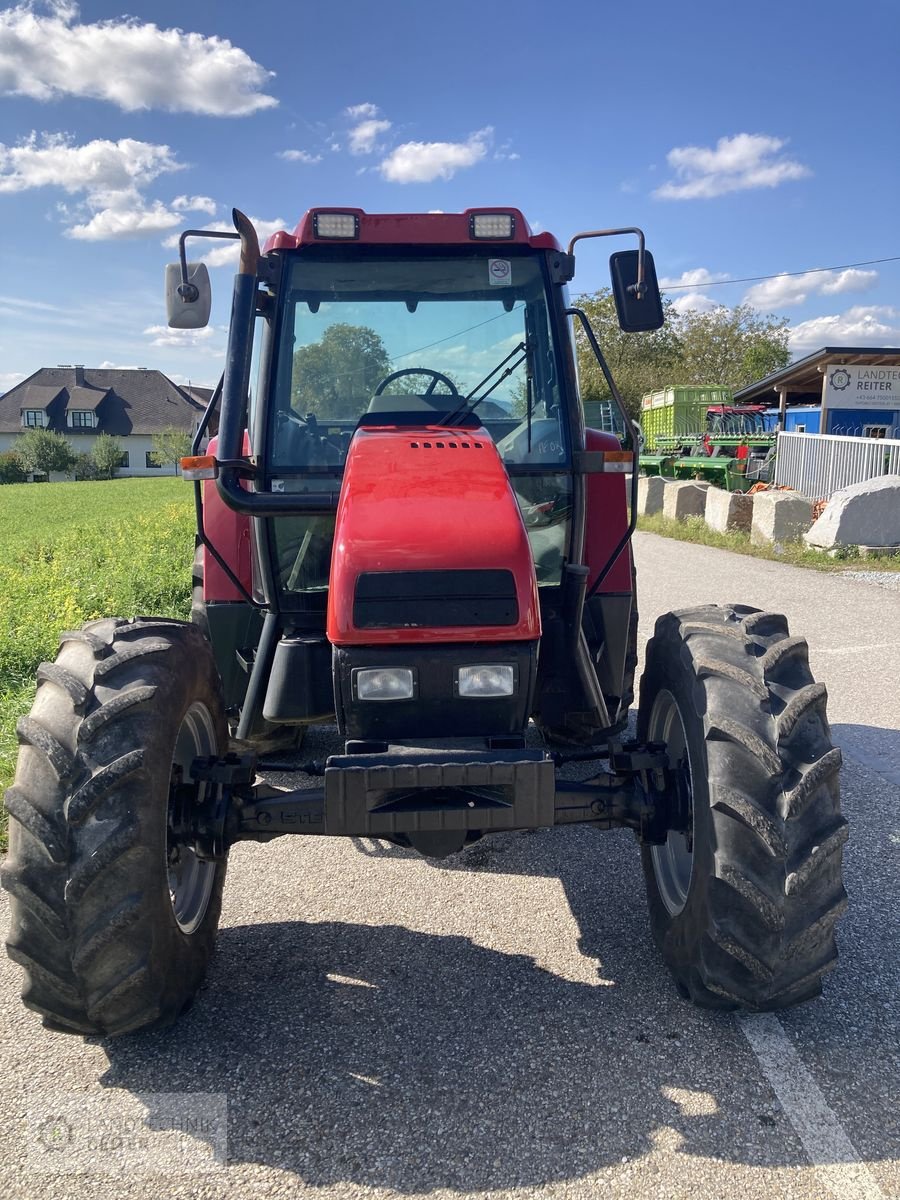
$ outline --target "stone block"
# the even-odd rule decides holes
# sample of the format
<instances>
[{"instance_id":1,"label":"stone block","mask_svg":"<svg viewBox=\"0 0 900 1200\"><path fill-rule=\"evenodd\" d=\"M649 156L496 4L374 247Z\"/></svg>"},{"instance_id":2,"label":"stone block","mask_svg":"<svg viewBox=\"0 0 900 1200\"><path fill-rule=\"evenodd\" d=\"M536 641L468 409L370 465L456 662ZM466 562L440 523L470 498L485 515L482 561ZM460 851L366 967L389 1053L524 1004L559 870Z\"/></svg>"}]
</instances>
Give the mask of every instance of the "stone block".
<instances>
[{"instance_id":1,"label":"stone block","mask_svg":"<svg viewBox=\"0 0 900 1200\"><path fill-rule=\"evenodd\" d=\"M732 493L711 486L707 491L705 513L706 524L714 531L724 533L736 531L750 533L753 513L753 497L742 493Z\"/></svg>"},{"instance_id":2,"label":"stone block","mask_svg":"<svg viewBox=\"0 0 900 1200\"><path fill-rule=\"evenodd\" d=\"M900 475L888 475L853 485L834 493L821 515L810 528L804 539L809 545L826 549L854 545L864 545L868 547L897 546L900 542Z\"/></svg>"},{"instance_id":3,"label":"stone block","mask_svg":"<svg viewBox=\"0 0 900 1200\"><path fill-rule=\"evenodd\" d=\"M797 492L774 490L756 493L753 497L753 511L751 529L751 541L757 545L797 541L812 523L812 503Z\"/></svg>"},{"instance_id":4,"label":"stone block","mask_svg":"<svg viewBox=\"0 0 900 1200\"><path fill-rule=\"evenodd\" d=\"M662 512L665 489L665 480L658 476L643 476L638 479L638 514L642 516L649 516Z\"/></svg>"},{"instance_id":5,"label":"stone block","mask_svg":"<svg viewBox=\"0 0 900 1200\"><path fill-rule=\"evenodd\" d=\"M665 488L663 502L663 513L666 518L677 520L685 520L690 517L705 515L706 495L710 485L706 482L694 481L676 481L664 480Z\"/></svg>"}]
</instances>

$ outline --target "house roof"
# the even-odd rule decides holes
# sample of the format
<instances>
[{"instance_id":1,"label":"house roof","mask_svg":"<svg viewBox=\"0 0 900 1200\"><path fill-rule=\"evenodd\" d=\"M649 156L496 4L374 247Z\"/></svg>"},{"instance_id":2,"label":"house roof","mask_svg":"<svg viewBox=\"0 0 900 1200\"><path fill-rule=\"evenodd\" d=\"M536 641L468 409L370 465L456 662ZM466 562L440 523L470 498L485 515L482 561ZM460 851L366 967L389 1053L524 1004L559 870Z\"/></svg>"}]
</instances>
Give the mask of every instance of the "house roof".
<instances>
[{"instance_id":1,"label":"house roof","mask_svg":"<svg viewBox=\"0 0 900 1200\"><path fill-rule=\"evenodd\" d=\"M842 365L888 365L900 362L900 348L878 347L832 347L827 346L747 386L734 394L734 402L747 403L757 399L774 404L778 400L771 395L783 388L788 392L803 393L820 392L822 385L822 371L818 368L833 362Z\"/></svg>"},{"instance_id":2,"label":"house roof","mask_svg":"<svg viewBox=\"0 0 900 1200\"><path fill-rule=\"evenodd\" d=\"M92 411L96 410L109 393L110 388L88 388L76 386L68 389L67 410L87 410Z\"/></svg>"},{"instance_id":3,"label":"house roof","mask_svg":"<svg viewBox=\"0 0 900 1200\"><path fill-rule=\"evenodd\" d=\"M62 397L65 402L55 404L48 423L50 429L69 434L77 432L67 427L65 415L67 408L96 411L98 423L90 432L102 432L121 437L137 434L151 435L169 427L193 432L205 406L159 371L149 370L58 367L40 369L33 375L0 397L0 433L17 433L22 431L21 410L27 408L46 410Z\"/></svg>"},{"instance_id":4,"label":"house roof","mask_svg":"<svg viewBox=\"0 0 900 1200\"><path fill-rule=\"evenodd\" d=\"M54 400L59 396L62 389L58 386L43 386L26 382L15 389L20 393L19 409L45 411Z\"/></svg>"}]
</instances>

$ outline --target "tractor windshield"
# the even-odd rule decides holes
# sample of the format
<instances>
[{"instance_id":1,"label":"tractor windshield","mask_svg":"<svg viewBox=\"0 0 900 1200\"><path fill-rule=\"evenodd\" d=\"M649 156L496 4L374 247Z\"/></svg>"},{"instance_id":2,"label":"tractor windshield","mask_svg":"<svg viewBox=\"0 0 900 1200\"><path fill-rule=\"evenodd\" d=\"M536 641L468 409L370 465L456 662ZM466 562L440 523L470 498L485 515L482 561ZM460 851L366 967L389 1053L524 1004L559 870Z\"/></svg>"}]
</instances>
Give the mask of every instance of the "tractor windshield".
<instances>
[{"instance_id":1,"label":"tractor windshield","mask_svg":"<svg viewBox=\"0 0 900 1200\"><path fill-rule=\"evenodd\" d=\"M266 438L271 488L281 491L317 490L324 476L340 476L356 424L367 414L401 414L431 424L448 424L471 412L490 434L506 464L531 538L539 584L557 584L568 548L571 507L570 447L561 393L559 351L553 339L542 259L511 248L505 258L471 252L414 253L398 259L397 250L367 246L320 249L298 256L290 266L283 295L274 392ZM298 517L271 522L283 593L306 593L327 587L332 519Z\"/></svg>"},{"instance_id":2,"label":"tractor windshield","mask_svg":"<svg viewBox=\"0 0 900 1200\"><path fill-rule=\"evenodd\" d=\"M472 409L498 445L507 463L535 466L566 463L567 451L561 412L556 352L551 340L541 263L533 255L499 259L470 253L452 256L380 257L367 246L365 256L303 257L294 262L287 292L279 362L275 428L270 432L270 461L274 467L315 468L342 464L356 422L366 413L419 413L427 423L445 423Z\"/></svg>"}]
</instances>

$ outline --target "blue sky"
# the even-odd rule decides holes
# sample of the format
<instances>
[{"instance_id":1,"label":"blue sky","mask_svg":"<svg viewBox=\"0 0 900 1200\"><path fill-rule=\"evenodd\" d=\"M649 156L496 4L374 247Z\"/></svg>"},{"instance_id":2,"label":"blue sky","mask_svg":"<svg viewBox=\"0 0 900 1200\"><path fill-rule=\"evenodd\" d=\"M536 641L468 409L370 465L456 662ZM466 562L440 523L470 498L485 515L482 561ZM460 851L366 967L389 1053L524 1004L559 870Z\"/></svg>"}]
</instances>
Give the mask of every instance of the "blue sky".
<instances>
[{"instance_id":1,"label":"blue sky","mask_svg":"<svg viewBox=\"0 0 900 1200\"><path fill-rule=\"evenodd\" d=\"M0 391L44 364L155 366L180 381L211 384L221 371L232 271L227 261L212 269L215 298L211 329L179 335L164 328L163 267L176 254L164 244L183 228L225 222L233 205L255 218L263 232L294 225L308 206L353 205L372 211L420 211L510 204L564 241L578 230L623 224L643 226L664 280L694 284L670 293L681 305L748 302L791 318L795 354L826 344L900 345L900 261L751 285L715 282L900 256L898 138L900 9L894 0L722 3L647 0L646 4L474 0L438 5L422 0L232 3L228 0L156 0L123 10L113 3L34 3L0 9ZM609 244L587 243L580 252L574 292L605 285Z\"/></svg>"}]
</instances>

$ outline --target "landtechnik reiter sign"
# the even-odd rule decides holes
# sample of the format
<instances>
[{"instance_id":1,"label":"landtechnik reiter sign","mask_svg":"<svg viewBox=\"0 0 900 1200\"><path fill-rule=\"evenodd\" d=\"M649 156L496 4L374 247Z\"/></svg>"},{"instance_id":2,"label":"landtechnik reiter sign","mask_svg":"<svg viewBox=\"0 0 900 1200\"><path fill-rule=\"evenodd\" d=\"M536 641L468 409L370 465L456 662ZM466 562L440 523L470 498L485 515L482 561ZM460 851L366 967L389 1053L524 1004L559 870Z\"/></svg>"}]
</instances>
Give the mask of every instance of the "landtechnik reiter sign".
<instances>
[{"instance_id":1,"label":"landtechnik reiter sign","mask_svg":"<svg viewBox=\"0 0 900 1200\"><path fill-rule=\"evenodd\" d=\"M900 409L900 366L844 366L835 364L826 366L825 377L824 406L830 409Z\"/></svg>"}]
</instances>

